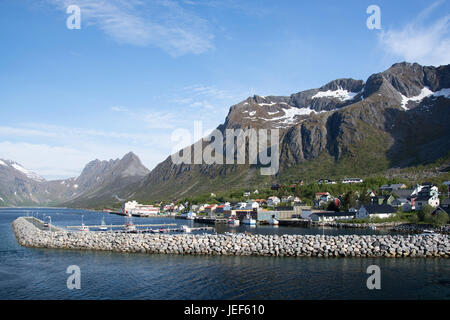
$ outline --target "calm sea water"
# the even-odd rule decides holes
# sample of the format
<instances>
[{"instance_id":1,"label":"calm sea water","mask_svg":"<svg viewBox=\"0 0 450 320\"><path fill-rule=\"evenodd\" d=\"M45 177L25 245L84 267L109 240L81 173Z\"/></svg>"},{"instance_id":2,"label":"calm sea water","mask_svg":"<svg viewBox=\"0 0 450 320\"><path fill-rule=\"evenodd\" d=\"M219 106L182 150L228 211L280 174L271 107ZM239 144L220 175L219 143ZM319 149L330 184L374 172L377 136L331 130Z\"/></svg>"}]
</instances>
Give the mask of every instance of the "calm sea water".
<instances>
[{"instance_id":1,"label":"calm sea water","mask_svg":"<svg viewBox=\"0 0 450 320\"><path fill-rule=\"evenodd\" d=\"M11 221L27 212L42 219L42 215L50 215L54 224L62 226L80 224L82 214L86 224L99 224L104 216L106 224L123 224L124 218L120 216L78 210L56 209L0 209L0 299L450 299L450 259L323 258L198 256L133 254L25 248L18 245L11 226ZM228 228L224 225L216 232L245 231L262 233L335 234L351 233L356 230L345 230L287 227ZM374 264L381 267L381 290L368 290L366 286L366 268ZM66 284L67 276L66 269L69 265L78 265L81 270L81 290L68 290ZM193 222L166 218L135 218L134 223L167 223L188 224ZM358 234L380 233L380 231L358 230Z\"/></svg>"}]
</instances>

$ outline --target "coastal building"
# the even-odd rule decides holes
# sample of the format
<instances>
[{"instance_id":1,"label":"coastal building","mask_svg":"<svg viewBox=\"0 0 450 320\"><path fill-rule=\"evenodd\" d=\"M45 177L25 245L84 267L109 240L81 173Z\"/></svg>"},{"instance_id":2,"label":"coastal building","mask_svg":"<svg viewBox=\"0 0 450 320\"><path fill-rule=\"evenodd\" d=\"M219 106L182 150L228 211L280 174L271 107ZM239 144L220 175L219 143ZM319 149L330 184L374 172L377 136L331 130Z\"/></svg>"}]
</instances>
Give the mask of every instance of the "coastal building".
<instances>
[{"instance_id":1,"label":"coastal building","mask_svg":"<svg viewBox=\"0 0 450 320\"><path fill-rule=\"evenodd\" d=\"M356 211L355 218L357 218L362 219L370 217L371 218L375 217L382 218L386 218L390 217L396 213L396 209L389 205L385 204L380 205L378 204L369 204L367 205L362 205L357 212Z\"/></svg>"},{"instance_id":2,"label":"coastal building","mask_svg":"<svg viewBox=\"0 0 450 320\"><path fill-rule=\"evenodd\" d=\"M402 208L400 209L404 212L408 212L412 210L412 206L410 201L408 199L404 198L398 198L394 200L393 200L390 205L395 208Z\"/></svg>"},{"instance_id":3,"label":"coastal building","mask_svg":"<svg viewBox=\"0 0 450 320\"><path fill-rule=\"evenodd\" d=\"M209 215L211 215L215 213L217 206L217 204L212 204L214 205L208 205L204 207L204 212Z\"/></svg>"},{"instance_id":4,"label":"coastal building","mask_svg":"<svg viewBox=\"0 0 450 320\"><path fill-rule=\"evenodd\" d=\"M336 181L329 179L320 179L316 182L319 184L336 184Z\"/></svg>"},{"instance_id":5,"label":"coastal building","mask_svg":"<svg viewBox=\"0 0 450 320\"><path fill-rule=\"evenodd\" d=\"M329 222L339 220L347 220L355 218L355 214L349 211L345 212L324 211L319 211L317 212L312 212L309 218L311 221L320 222Z\"/></svg>"},{"instance_id":6,"label":"coastal building","mask_svg":"<svg viewBox=\"0 0 450 320\"><path fill-rule=\"evenodd\" d=\"M132 200L134 201L130 201L123 203L122 207L122 211L124 214L131 215L135 214L136 215L149 216L156 215L160 212L160 208L159 206L147 205L140 204L136 201Z\"/></svg>"},{"instance_id":7,"label":"coastal building","mask_svg":"<svg viewBox=\"0 0 450 320\"><path fill-rule=\"evenodd\" d=\"M342 182L344 184L358 183L362 183L363 181L363 179L357 178L345 178L347 179L343 179Z\"/></svg>"},{"instance_id":8,"label":"coastal building","mask_svg":"<svg viewBox=\"0 0 450 320\"><path fill-rule=\"evenodd\" d=\"M402 189L406 189L408 187L404 184L385 184L380 187L380 191L385 191L390 192Z\"/></svg>"},{"instance_id":9,"label":"coastal building","mask_svg":"<svg viewBox=\"0 0 450 320\"><path fill-rule=\"evenodd\" d=\"M450 209L445 209L440 206L433 210L432 215L441 214L445 214L450 215Z\"/></svg>"},{"instance_id":10,"label":"coastal building","mask_svg":"<svg viewBox=\"0 0 450 320\"><path fill-rule=\"evenodd\" d=\"M279 198L275 196L270 196L272 197L269 197L267 201L267 205L271 207L274 207L280 204L281 200Z\"/></svg>"},{"instance_id":11,"label":"coastal building","mask_svg":"<svg viewBox=\"0 0 450 320\"><path fill-rule=\"evenodd\" d=\"M377 204L380 205L384 204L391 205L394 200L395 200L395 198L392 194L390 195L382 196L384 195L372 197L371 201L372 201L373 204Z\"/></svg>"},{"instance_id":12,"label":"coastal building","mask_svg":"<svg viewBox=\"0 0 450 320\"><path fill-rule=\"evenodd\" d=\"M428 185L422 185L422 187L415 198L415 210L420 210L427 204L435 208L439 206L440 204L438 189L437 187L430 184L426 184Z\"/></svg>"}]
</instances>

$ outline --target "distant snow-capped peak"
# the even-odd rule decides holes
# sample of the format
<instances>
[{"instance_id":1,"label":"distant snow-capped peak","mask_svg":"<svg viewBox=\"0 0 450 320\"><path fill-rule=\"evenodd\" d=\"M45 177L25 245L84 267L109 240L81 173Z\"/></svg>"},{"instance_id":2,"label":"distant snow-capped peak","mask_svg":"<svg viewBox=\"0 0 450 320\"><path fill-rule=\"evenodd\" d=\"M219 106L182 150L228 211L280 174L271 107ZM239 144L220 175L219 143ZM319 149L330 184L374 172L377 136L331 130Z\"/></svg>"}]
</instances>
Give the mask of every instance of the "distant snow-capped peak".
<instances>
[{"instance_id":1,"label":"distant snow-capped peak","mask_svg":"<svg viewBox=\"0 0 450 320\"><path fill-rule=\"evenodd\" d=\"M29 170L25 168L19 164L13 161L7 160L1 160L0 158L0 165L3 166L12 168L28 177L28 178L38 182L42 182L46 180L40 176L32 171Z\"/></svg>"}]
</instances>

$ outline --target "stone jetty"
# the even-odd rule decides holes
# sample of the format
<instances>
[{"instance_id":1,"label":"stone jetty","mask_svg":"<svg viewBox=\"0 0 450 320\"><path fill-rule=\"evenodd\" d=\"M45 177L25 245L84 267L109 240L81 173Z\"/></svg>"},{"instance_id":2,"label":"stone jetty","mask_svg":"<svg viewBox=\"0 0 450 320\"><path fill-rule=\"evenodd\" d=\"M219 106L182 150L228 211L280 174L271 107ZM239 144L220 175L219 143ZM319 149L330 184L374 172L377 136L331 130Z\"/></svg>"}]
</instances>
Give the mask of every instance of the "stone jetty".
<instances>
[{"instance_id":1,"label":"stone jetty","mask_svg":"<svg viewBox=\"0 0 450 320\"><path fill-rule=\"evenodd\" d=\"M33 223L21 216L12 222L13 229L20 245L28 247L71 249L76 250L100 250L105 251L171 254L210 255L235 255L246 256L250 255L267 256L302 256L325 257L433 257L450 258L450 245L449 236L444 234L426 235L346 235L333 236L313 235L252 235L239 233L235 234L177 234L173 235L163 234L141 234L98 232L69 232L61 229L52 232L40 229Z\"/></svg>"}]
</instances>

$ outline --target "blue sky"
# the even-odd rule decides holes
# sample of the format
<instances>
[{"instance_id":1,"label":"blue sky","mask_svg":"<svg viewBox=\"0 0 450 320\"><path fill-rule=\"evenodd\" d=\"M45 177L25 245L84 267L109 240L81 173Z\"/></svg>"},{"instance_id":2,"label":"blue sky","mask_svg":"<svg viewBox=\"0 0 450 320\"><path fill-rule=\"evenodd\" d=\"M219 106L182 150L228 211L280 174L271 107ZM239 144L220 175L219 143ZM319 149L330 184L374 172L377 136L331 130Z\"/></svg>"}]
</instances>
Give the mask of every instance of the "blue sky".
<instances>
[{"instance_id":1,"label":"blue sky","mask_svg":"<svg viewBox=\"0 0 450 320\"><path fill-rule=\"evenodd\" d=\"M287 95L306 89L318 87L336 78L349 77L366 80L370 74L384 70L394 63L404 60L429 65L450 64L449 1L312 1L164 0L158 1L126 0L2 0L0 4L0 158L14 160L48 179L77 176L89 160L122 157L127 151L134 151L150 169L170 155L174 143L169 139L174 129L185 128L192 131L194 120L201 120L206 132L223 122L230 106L252 95ZM81 30L69 30L66 26L66 9L71 3L81 7ZM368 5L377 4L381 10L381 30L369 30L366 25Z\"/></svg>"}]
</instances>

